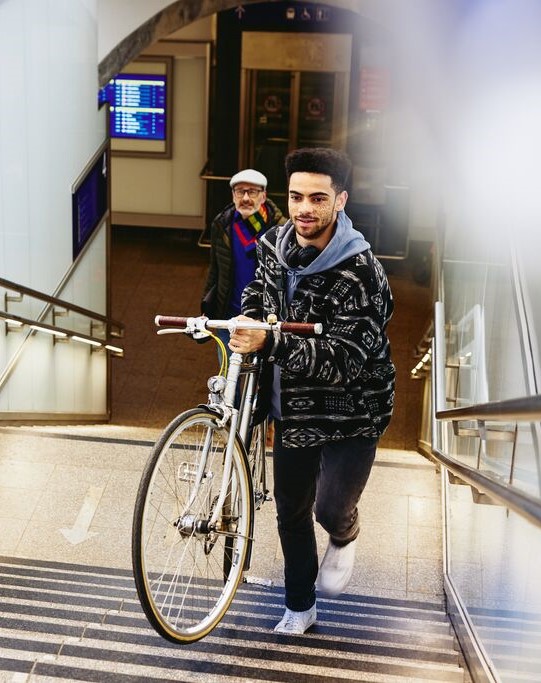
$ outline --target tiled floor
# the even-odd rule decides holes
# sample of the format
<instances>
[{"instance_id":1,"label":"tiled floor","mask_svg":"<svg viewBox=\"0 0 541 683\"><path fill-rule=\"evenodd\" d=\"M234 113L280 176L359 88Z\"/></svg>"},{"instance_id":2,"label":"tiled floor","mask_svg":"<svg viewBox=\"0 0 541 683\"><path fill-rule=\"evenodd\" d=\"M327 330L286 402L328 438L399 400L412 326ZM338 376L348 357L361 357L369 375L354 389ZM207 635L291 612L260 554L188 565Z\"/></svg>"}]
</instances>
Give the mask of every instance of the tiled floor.
<instances>
[{"instance_id":1,"label":"tiled floor","mask_svg":"<svg viewBox=\"0 0 541 683\"><path fill-rule=\"evenodd\" d=\"M0 428L0 555L119 568L131 568L131 524L135 497L142 469L159 431L149 428L90 426L72 427ZM380 449L360 505L361 533L356 549L357 561L349 592L383 597L442 602L441 519L439 497L439 478L433 465L415 452ZM283 563L276 528L274 502L264 503L256 518L256 540L250 575L282 586ZM321 555L325 548L327 537L318 527L318 542ZM272 476L269 457L270 488Z\"/></svg>"}]
</instances>

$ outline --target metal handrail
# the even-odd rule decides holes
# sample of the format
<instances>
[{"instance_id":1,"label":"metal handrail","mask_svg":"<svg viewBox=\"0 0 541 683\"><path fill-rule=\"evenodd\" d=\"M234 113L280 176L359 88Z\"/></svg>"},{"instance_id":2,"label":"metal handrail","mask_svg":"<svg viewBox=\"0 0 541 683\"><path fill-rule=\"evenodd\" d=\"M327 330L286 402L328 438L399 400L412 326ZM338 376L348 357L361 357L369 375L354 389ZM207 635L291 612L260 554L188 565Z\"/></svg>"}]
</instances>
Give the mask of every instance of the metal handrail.
<instances>
[{"instance_id":1,"label":"metal handrail","mask_svg":"<svg viewBox=\"0 0 541 683\"><path fill-rule=\"evenodd\" d=\"M108 340L58 326L12 314L5 311L0 310L0 316L6 324L15 323L28 326L31 333L41 330L52 334L53 336L57 334L62 335L55 341L70 340L82 341L95 347L101 347L109 351L116 356L123 356L123 349L110 344Z\"/></svg>"},{"instance_id":2,"label":"metal handrail","mask_svg":"<svg viewBox=\"0 0 541 683\"><path fill-rule=\"evenodd\" d=\"M69 302L50 295L48 295L33 289L2 278L0 278L0 286L19 293L66 309L104 323L110 325L110 335L116 337L123 337L124 324L111 318Z\"/></svg>"},{"instance_id":3,"label":"metal handrail","mask_svg":"<svg viewBox=\"0 0 541 683\"><path fill-rule=\"evenodd\" d=\"M503 484L473 468L445 454L432 444L431 455L437 463L445 467L455 475L479 491L489 496L497 503L515 512L537 526L541 528L541 502L536 498L509 484Z\"/></svg>"},{"instance_id":4,"label":"metal handrail","mask_svg":"<svg viewBox=\"0 0 541 683\"><path fill-rule=\"evenodd\" d=\"M442 410L437 410L435 415L436 419L447 421L484 420L504 421L507 417L507 421L541 421L541 395L530 396L511 399Z\"/></svg>"},{"instance_id":5,"label":"metal handrail","mask_svg":"<svg viewBox=\"0 0 541 683\"><path fill-rule=\"evenodd\" d=\"M41 329L45 328L52 332L58 332L65 338L72 339L76 337L78 341L83 341L91 345L101 346L112 355L123 356L123 350L110 344L107 340L100 339L91 335L82 334L54 325L50 325L44 321L47 311L56 306L72 312L80 314L105 325L108 336L122 339L125 325L108 317L54 296L48 295L28 287L0 278L0 287L45 302L43 309L36 319L25 318L5 311L0 312L0 316L6 323L10 320L28 327L27 332L22 342L0 374L0 390L4 385L14 370L22 353L27 340L36 333L36 325Z\"/></svg>"}]
</instances>

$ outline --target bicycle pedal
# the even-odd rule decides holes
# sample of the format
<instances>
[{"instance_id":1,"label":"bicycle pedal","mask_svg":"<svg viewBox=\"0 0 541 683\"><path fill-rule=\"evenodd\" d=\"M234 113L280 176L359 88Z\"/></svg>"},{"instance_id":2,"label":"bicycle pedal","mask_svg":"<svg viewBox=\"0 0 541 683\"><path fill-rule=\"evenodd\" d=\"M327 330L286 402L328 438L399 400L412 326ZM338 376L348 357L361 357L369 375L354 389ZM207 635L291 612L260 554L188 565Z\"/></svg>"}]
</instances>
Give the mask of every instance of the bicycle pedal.
<instances>
[{"instance_id":1,"label":"bicycle pedal","mask_svg":"<svg viewBox=\"0 0 541 683\"><path fill-rule=\"evenodd\" d=\"M268 587L272 587L275 585L271 579L266 579L261 577L249 576L244 576L243 583Z\"/></svg>"}]
</instances>

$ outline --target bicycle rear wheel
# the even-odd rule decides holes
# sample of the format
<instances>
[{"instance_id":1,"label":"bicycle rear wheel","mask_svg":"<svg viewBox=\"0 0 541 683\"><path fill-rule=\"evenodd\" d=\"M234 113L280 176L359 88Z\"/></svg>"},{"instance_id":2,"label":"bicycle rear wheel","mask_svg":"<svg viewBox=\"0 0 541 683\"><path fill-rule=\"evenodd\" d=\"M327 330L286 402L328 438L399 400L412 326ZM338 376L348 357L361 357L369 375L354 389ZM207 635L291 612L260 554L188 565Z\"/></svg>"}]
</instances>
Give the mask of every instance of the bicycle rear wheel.
<instances>
[{"instance_id":1,"label":"bicycle rear wheel","mask_svg":"<svg viewBox=\"0 0 541 683\"><path fill-rule=\"evenodd\" d=\"M156 631L169 640L179 643L191 643L207 635L219 622L226 612L241 580L244 563L251 541L253 523L252 488L243 447L239 439L235 439L230 477L226 481L226 500L215 525L209 525L223 483L224 461L229 430L219 426L216 416L202 407L183 413L170 423L154 447L143 473L136 500L132 537L132 561L137 592L147 618Z\"/></svg>"}]
</instances>

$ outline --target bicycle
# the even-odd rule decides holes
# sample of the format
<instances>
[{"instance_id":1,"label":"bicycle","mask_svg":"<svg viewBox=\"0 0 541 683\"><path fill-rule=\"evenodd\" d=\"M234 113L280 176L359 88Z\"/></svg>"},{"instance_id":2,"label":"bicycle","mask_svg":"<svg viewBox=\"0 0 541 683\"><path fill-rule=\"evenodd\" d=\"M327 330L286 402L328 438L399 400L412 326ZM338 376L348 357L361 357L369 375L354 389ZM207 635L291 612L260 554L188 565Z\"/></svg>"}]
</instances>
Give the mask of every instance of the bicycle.
<instances>
[{"instance_id":1,"label":"bicycle","mask_svg":"<svg viewBox=\"0 0 541 683\"><path fill-rule=\"evenodd\" d=\"M175 643L188 644L204 638L217 626L227 612L245 572L249 569L254 532L254 514L269 497L266 485L266 422L254 423L260 365L259 355L231 353L228 371L208 378L208 403L185 411L171 421L156 442L145 466L136 497L132 535L132 564L138 597L149 622L160 635ZM260 329L301 334L321 334L321 324L277 322L273 315L266 321L210 320L203 316L188 318L157 315L158 334L180 332L197 339L210 334L219 343L209 329ZM239 381L242 388L240 399L236 398Z\"/></svg>"}]
</instances>

